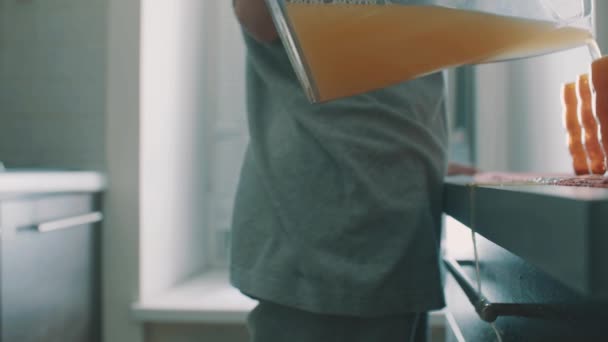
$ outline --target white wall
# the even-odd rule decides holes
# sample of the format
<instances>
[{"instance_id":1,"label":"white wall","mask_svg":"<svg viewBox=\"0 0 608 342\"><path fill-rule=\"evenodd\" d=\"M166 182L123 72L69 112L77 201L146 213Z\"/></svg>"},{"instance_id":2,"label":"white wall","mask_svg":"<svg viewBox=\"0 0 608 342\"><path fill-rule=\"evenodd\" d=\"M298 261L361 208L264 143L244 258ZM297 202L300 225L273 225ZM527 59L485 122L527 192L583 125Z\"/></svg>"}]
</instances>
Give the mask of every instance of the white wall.
<instances>
[{"instance_id":1,"label":"white wall","mask_svg":"<svg viewBox=\"0 0 608 342\"><path fill-rule=\"evenodd\" d=\"M191 274L203 269L225 265L225 241L230 222L233 199L247 138L245 100L244 44L229 1L178 0L169 2L143 1L142 46L142 90L141 237L141 293L140 300L144 301ZM169 324L146 323L144 340L148 342L185 342L196 341L247 342L247 333L245 325Z\"/></svg>"},{"instance_id":2,"label":"white wall","mask_svg":"<svg viewBox=\"0 0 608 342\"><path fill-rule=\"evenodd\" d=\"M141 273L140 300L144 301L203 269L206 264L204 244L206 240L205 223L207 201L203 195L209 159L205 142L206 136L205 118L208 112L206 107L207 49L204 45L207 28L207 6L214 3L195 0L175 0L171 1L142 1L141 123L141 226L140 241Z\"/></svg>"},{"instance_id":3,"label":"white wall","mask_svg":"<svg viewBox=\"0 0 608 342\"><path fill-rule=\"evenodd\" d=\"M230 2L202 2L194 0L181 0L168 2L142 1L142 67L141 90L142 97L141 214L142 219L141 244L141 300L143 301L207 267L219 266L226 263L226 251L233 201L246 142L244 46L238 24L235 20Z\"/></svg>"},{"instance_id":4,"label":"white wall","mask_svg":"<svg viewBox=\"0 0 608 342\"><path fill-rule=\"evenodd\" d=\"M108 19L107 87L106 112L107 124L106 128L107 170L110 181L109 189L105 197L106 218L103 228L102 252L103 256L103 325L104 342L140 342L143 338L142 327L133 321L130 315L131 304L138 300L139 286L139 208L139 174L140 104L139 100L140 34L140 2L136 0L107 0L109 8Z\"/></svg>"},{"instance_id":5,"label":"white wall","mask_svg":"<svg viewBox=\"0 0 608 342\"><path fill-rule=\"evenodd\" d=\"M226 220L221 217L208 215L207 207L222 208L222 202L232 198L245 143L244 76L244 49L229 2L201 1L194 0L125 2L110 0L108 87L108 167L111 185L107 201L108 219L105 240L105 341L141 341L144 337L142 327L133 323L127 313L130 305L136 301L143 301L209 265L205 228ZM219 328L202 325L172 326L150 324L144 339L154 341L199 340L215 340ZM243 326L222 328L221 336L242 336Z\"/></svg>"},{"instance_id":6,"label":"white wall","mask_svg":"<svg viewBox=\"0 0 608 342\"><path fill-rule=\"evenodd\" d=\"M0 16L0 104L0 160L13 167L43 166L47 167L101 169L105 167L104 135L106 22L107 0L17 1L2 1Z\"/></svg>"},{"instance_id":7,"label":"white wall","mask_svg":"<svg viewBox=\"0 0 608 342\"><path fill-rule=\"evenodd\" d=\"M476 71L477 93L477 119L476 144L478 165L481 169L490 170L536 172L571 172L570 159L563 126L560 90L562 83L573 81L578 74L587 72L591 60L586 47L541 57L496 64L480 66Z\"/></svg>"}]
</instances>

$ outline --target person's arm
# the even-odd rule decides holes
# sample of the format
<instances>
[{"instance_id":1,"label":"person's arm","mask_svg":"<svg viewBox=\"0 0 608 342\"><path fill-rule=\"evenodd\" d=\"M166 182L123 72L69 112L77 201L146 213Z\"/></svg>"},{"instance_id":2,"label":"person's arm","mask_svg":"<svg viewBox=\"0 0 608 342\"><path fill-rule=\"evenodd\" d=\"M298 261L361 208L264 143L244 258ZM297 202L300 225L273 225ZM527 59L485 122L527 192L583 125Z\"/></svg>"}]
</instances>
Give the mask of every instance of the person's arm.
<instances>
[{"instance_id":1,"label":"person's arm","mask_svg":"<svg viewBox=\"0 0 608 342\"><path fill-rule=\"evenodd\" d=\"M243 28L256 40L263 43L268 43L273 41L278 38L278 34L267 6L264 0L234 0L233 2L235 14Z\"/></svg>"}]
</instances>

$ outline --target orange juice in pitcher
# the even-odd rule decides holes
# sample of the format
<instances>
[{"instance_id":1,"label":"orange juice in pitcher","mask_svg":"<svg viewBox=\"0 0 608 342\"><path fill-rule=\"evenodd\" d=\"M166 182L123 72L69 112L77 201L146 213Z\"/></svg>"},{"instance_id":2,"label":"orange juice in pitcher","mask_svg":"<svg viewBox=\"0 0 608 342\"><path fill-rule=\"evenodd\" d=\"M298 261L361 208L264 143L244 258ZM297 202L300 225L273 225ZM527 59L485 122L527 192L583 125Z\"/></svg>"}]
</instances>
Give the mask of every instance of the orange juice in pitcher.
<instances>
[{"instance_id":1,"label":"orange juice in pitcher","mask_svg":"<svg viewBox=\"0 0 608 342\"><path fill-rule=\"evenodd\" d=\"M470 64L484 63L533 56L592 43L591 22L591 2L587 0L569 0L571 6L555 8L550 0L517 0L471 1L443 0L428 1L336 0L267 0L283 41L286 45L294 68L311 102L322 102L375 90L447 68Z\"/></svg>"}]
</instances>

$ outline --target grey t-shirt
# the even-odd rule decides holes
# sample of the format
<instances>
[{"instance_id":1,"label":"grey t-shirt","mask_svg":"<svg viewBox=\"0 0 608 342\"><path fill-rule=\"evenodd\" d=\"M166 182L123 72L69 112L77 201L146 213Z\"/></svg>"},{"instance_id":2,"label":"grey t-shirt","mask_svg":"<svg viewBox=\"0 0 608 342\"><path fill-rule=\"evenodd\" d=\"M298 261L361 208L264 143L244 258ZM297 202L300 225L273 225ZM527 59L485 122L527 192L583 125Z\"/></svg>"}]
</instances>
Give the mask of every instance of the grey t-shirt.
<instances>
[{"instance_id":1,"label":"grey t-shirt","mask_svg":"<svg viewBox=\"0 0 608 342\"><path fill-rule=\"evenodd\" d=\"M247 62L248 118L251 139L245 157L235 204L231 264L231 282L246 295L317 313L366 316L419 312L440 308L444 306L438 256L441 224L442 182L446 166L447 133L444 106L443 75L436 74L366 94L322 104L310 104L301 88L281 43L261 44L245 36L248 51Z\"/></svg>"}]
</instances>

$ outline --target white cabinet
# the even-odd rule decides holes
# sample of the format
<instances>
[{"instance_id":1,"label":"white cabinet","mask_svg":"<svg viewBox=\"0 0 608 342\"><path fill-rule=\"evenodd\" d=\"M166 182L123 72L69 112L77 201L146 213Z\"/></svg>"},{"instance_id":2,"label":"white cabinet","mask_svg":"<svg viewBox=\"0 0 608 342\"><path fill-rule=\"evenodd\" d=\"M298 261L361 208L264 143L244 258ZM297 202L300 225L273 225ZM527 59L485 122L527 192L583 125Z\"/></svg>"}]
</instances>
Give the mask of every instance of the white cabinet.
<instances>
[{"instance_id":1,"label":"white cabinet","mask_svg":"<svg viewBox=\"0 0 608 342\"><path fill-rule=\"evenodd\" d=\"M39 195L22 197L0 198L0 225L2 229L2 238L0 242L0 340L5 342L94 342L100 339L100 297L99 232L97 222L101 218L96 211L96 198L90 194L64 194L60 195Z\"/></svg>"}]
</instances>

